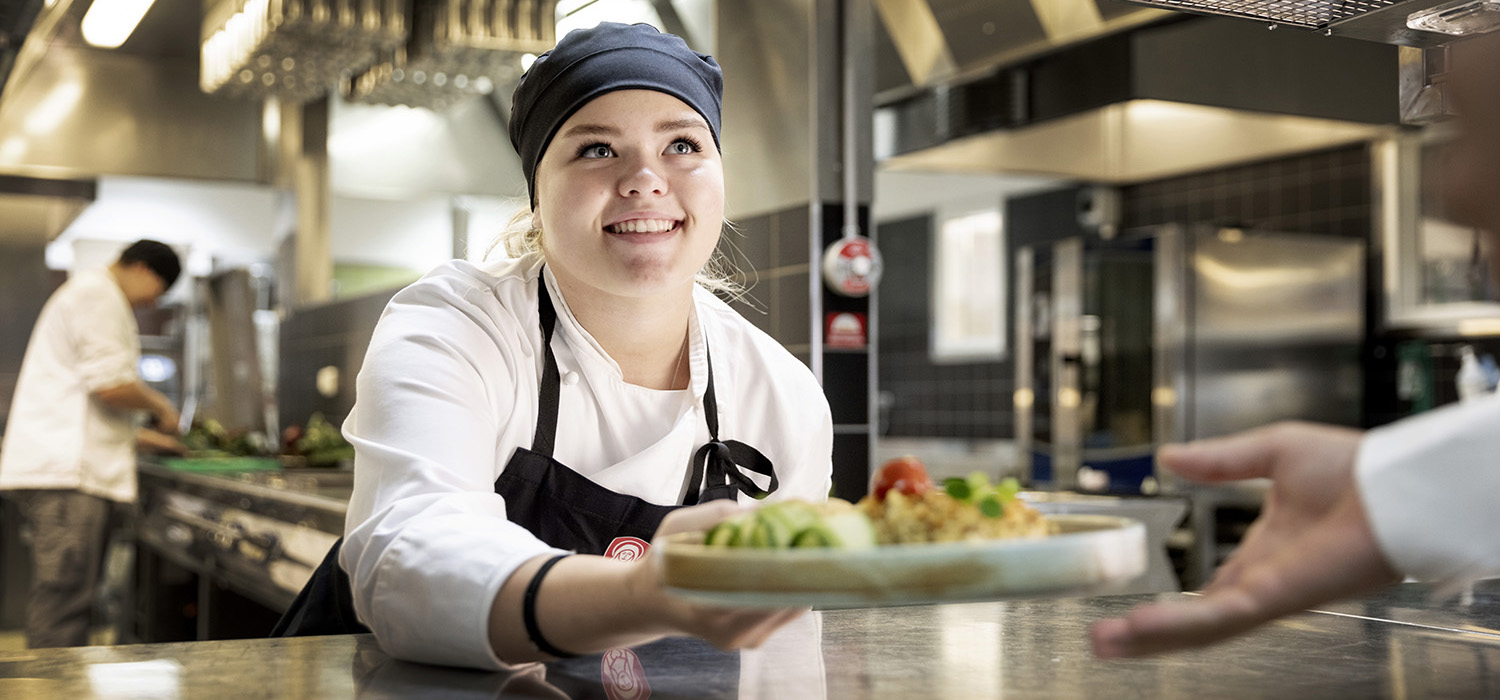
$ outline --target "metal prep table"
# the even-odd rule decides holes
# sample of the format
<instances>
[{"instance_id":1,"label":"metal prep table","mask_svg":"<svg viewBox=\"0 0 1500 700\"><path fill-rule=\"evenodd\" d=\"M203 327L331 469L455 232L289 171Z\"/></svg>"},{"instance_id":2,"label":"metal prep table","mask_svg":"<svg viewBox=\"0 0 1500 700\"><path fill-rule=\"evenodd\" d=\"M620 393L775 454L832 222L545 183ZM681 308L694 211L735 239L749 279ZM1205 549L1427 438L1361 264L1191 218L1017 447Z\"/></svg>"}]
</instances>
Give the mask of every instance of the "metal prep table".
<instances>
[{"instance_id":1,"label":"metal prep table","mask_svg":"<svg viewBox=\"0 0 1500 700\"><path fill-rule=\"evenodd\" d=\"M175 470L144 460L140 465L140 513L134 527L137 549L136 604L121 623L124 641L176 641L263 636L296 595L342 531L352 482L352 471L310 469L199 473Z\"/></svg>"},{"instance_id":2,"label":"metal prep table","mask_svg":"<svg viewBox=\"0 0 1500 700\"><path fill-rule=\"evenodd\" d=\"M1218 646L1153 659L1100 661L1089 653L1086 631L1093 620L1122 614L1153 595L830 611L811 614L778 632L759 650L723 653L698 641L673 639L640 648L527 667L512 675L459 670L395 661L368 635L202 642L0 653L0 697L79 700L124 697L347 699L401 698L472 699L503 697L558 698L901 698L1208 698L1475 698L1500 696L1500 580L1476 585L1473 604L1431 603L1425 585L1409 584L1298 615Z\"/></svg>"}]
</instances>

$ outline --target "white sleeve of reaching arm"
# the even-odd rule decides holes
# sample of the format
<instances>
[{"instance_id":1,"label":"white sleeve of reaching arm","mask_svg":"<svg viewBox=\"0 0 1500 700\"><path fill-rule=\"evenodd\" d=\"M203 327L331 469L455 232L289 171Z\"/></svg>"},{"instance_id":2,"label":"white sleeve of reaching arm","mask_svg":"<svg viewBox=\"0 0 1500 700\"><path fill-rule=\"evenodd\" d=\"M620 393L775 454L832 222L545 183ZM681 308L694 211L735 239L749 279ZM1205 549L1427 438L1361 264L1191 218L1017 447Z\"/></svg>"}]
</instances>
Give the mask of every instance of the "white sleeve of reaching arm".
<instances>
[{"instance_id":1,"label":"white sleeve of reaching arm","mask_svg":"<svg viewBox=\"0 0 1500 700\"><path fill-rule=\"evenodd\" d=\"M1450 583L1500 574L1500 396L1489 396L1472 402L1442 408L1369 432L1360 444L1356 467L1358 487L1377 542L1392 566L1402 573L1425 580Z\"/></svg>"},{"instance_id":2,"label":"white sleeve of reaching arm","mask_svg":"<svg viewBox=\"0 0 1500 700\"><path fill-rule=\"evenodd\" d=\"M443 665L502 670L509 668L491 649L488 632L489 609L502 584L522 562L553 549L507 519L504 500L493 491L493 480L510 453L498 436L511 417L508 404L492 397L514 395L513 363L530 359L494 329L462 290L428 287L410 288L395 296L377 328L358 378L356 406L344 428L356 451L355 479L340 562L350 576L356 613L373 631L385 651L396 658Z\"/></svg>"}]
</instances>

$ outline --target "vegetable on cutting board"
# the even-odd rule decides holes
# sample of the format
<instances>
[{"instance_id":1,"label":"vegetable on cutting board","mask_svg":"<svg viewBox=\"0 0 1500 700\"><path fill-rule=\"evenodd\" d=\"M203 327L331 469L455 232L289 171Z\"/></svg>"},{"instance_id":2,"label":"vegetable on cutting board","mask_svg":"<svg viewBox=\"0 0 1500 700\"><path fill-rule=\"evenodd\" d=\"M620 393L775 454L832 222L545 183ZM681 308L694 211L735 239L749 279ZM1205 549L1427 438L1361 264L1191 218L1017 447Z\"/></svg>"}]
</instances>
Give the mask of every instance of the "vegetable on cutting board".
<instances>
[{"instance_id":1,"label":"vegetable on cutting board","mask_svg":"<svg viewBox=\"0 0 1500 700\"><path fill-rule=\"evenodd\" d=\"M726 519L709 530L704 543L711 546L771 549L814 548L864 549L875 546L875 530L867 517L846 501L831 499L827 503L815 504L799 500L791 500L771 504Z\"/></svg>"}]
</instances>

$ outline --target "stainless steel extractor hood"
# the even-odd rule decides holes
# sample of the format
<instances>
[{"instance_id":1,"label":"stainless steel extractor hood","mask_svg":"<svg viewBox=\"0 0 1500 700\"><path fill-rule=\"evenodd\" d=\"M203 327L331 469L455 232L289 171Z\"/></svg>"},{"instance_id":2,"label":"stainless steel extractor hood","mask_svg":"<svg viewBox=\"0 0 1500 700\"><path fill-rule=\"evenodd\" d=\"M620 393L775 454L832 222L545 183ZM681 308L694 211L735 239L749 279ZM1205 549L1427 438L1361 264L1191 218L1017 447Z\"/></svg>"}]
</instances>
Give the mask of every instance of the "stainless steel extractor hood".
<instances>
[{"instance_id":1,"label":"stainless steel extractor hood","mask_svg":"<svg viewBox=\"0 0 1500 700\"><path fill-rule=\"evenodd\" d=\"M1269 22L1272 29L1282 24L1317 31L1327 36L1339 36L1401 46L1400 63L1400 98L1403 124L1420 125L1441 121L1452 115L1444 91L1447 46L1468 36L1500 31L1500 0L1123 0L1132 4L1199 14L1228 16Z\"/></svg>"},{"instance_id":2,"label":"stainless steel extractor hood","mask_svg":"<svg viewBox=\"0 0 1500 700\"><path fill-rule=\"evenodd\" d=\"M1330 36L1339 36L1421 48L1444 46L1463 36L1500 29L1500 3L1495 0L1124 0L1133 4L1200 14L1229 16L1264 21L1272 26L1283 25L1318 31Z\"/></svg>"},{"instance_id":3,"label":"stainless steel extractor hood","mask_svg":"<svg viewBox=\"0 0 1500 700\"><path fill-rule=\"evenodd\" d=\"M1398 101L1399 48L1370 42L1333 40L1303 32L1270 32L1247 21L1179 15L1164 21L1060 49L975 79L948 81L878 106L875 117L875 154L883 169L894 170L1045 175L1099 183L1127 184L1370 140L1395 128L1402 121Z\"/></svg>"},{"instance_id":4,"label":"stainless steel extractor hood","mask_svg":"<svg viewBox=\"0 0 1500 700\"><path fill-rule=\"evenodd\" d=\"M43 5L43 0L20 0L13 2L0 3L0 89L4 86L12 70L20 48Z\"/></svg>"}]
</instances>

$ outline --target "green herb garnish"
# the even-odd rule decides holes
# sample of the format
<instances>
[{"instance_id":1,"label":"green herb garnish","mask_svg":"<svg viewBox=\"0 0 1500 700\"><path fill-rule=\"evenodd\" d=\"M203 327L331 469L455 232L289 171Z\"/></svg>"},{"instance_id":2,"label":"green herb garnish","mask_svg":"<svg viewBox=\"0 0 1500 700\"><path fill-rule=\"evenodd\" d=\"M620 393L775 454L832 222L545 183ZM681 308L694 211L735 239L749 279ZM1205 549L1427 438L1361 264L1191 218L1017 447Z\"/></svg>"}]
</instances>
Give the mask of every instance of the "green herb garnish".
<instances>
[{"instance_id":1,"label":"green herb garnish","mask_svg":"<svg viewBox=\"0 0 1500 700\"><path fill-rule=\"evenodd\" d=\"M976 505L985 516L994 518L1003 516L1006 503L1015 498L1020 490L1019 481L1013 477L1006 477L997 484L992 484L983 472L976 471L965 477L952 477L944 480L944 488L947 494L954 499Z\"/></svg>"}]
</instances>

